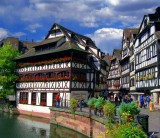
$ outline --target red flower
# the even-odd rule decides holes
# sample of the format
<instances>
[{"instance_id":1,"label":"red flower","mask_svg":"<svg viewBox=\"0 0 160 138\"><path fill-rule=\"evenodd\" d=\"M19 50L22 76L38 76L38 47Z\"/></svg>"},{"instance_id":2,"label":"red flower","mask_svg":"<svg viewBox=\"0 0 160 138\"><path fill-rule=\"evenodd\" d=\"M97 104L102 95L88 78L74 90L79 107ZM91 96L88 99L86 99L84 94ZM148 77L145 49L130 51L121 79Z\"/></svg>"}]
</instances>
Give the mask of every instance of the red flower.
<instances>
[{"instance_id":1,"label":"red flower","mask_svg":"<svg viewBox=\"0 0 160 138\"><path fill-rule=\"evenodd\" d=\"M42 101L41 104L42 106L46 106L46 101Z\"/></svg>"}]
</instances>

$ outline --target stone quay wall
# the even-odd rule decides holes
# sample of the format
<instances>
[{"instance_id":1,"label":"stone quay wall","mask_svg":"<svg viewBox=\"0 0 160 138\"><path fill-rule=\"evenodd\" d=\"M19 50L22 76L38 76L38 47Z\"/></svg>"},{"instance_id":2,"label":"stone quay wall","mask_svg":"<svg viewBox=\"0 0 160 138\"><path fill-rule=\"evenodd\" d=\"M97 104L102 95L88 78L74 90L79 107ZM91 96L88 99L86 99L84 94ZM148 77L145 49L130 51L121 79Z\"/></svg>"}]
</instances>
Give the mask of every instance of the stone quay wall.
<instances>
[{"instance_id":1,"label":"stone quay wall","mask_svg":"<svg viewBox=\"0 0 160 138\"><path fill-rule=\"evenodd\" d=\"M96 138L106 138L106 120L102 118L99 118L95 116L90 116L89 113L81 112L75 112L75 114L72 114L69 110L65 109L55 108L51 108L50 111L50 123L56 124L58 125L72 129L75 131L79 132L89 137Z\"/></svg>"}]
</instances>

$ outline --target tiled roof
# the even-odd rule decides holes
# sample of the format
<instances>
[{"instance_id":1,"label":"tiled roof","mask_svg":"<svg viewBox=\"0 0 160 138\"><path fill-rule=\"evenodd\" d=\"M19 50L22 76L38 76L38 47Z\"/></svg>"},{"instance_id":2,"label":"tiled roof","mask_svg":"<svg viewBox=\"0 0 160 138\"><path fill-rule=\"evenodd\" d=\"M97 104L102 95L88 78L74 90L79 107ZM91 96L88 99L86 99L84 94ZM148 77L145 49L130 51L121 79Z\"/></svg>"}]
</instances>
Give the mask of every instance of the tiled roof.
<instances>
[{"instance_id":1,"label":"tiled roof","mask_svg":"<svg viewBox=\"0 0 160 138\"><path fill-rule=\"evenodd\" d=\"M1 45L3 43L4 44L8 42L11 43L11 44L13 48L20 51L21 53L21 48L23 47L27 49L28 51L31 47L32 49L32 47L35 43L36 42L22 41L17 38L13 37L8 37L0 41Z\"/></svg>"},{"instance_id":2,"label":"tiled roof","mask_svg":"<svg viewBox=\"0 0 160 138\"><path fill-rule=\"evenodd\" d=\"M158 40L159 38L160 40L160 31L156 31L158 32L155 32L155 34Z\"/></svg>"},{"instance_id":3,"label":"tiled roof","mask_svg":"<svg viewBox=\"0 0 160 138\"><path fill-rule=\"evenodd\" d=\"M140 28L126 28L125 30L124 28L123 34L124 32L124 36L130 38L131 36L131 34L137 34L139 29Z\"/></svg>"},{"instance_id":4,"label":"tiled roof","mask_svg":"<svg viewBox=\"0 0 160 138\"><path fill-rule=\"evenodd\" d=\"M112 56L110 55L104 55L106 56L102 59L105 60L108 64L109 66L112 59Z\"/></svg>"},{"instance_id":5,"label":"tiled roof","mask_svg":"<svg viewBox=\"0 0 160 138\"><path fill-rule=\"evenodd\" d=\"M113 53L112 60L116 58L119 60L121 60L121 49L114 49Z\"/></svg>"},{"instance_id":6,"label":"tiled roof","mask_svg":"<svg viewBox=\"0 0 160 138\"><path fill-rule=\"evenodd\" d=\"M47 44L56 42L65 37L63 36L59 36L61 37L58 37L46 39L41 42L36 43L33 47L41 46Z\"/></svg>"},{"instance_id":7,"label":"tiled roof","mask_svg":"<svg viewBox=\"0 0 160 138\"><path fill-rule=\"evenodd\" d=\"M88 52L82 49L77 45L70 41L68 41L66 42L59 47L55 49L46 50L41 52L35 52L35 49L33 48L31 49L27 52L19 57L18 56L15 60L21 59L29 57L33 57L47 54L56 53L69 50L74 50L82 52L88 53Z\"/></svg>"},{"instance_id":8,"label":"tiled roof","mask_svg":"<svg viewBox=\"0 0 160 138\"><path fill-rule=\"evenodd\" d=\"M71 30L68 29L56 23L55 24L53 24L52 28L50 30L45 39L47 39L48 36L49 36L49 33L51 32L54 26L58 26L60 30L62 30L64 34L64 32L67 37L69 37L70 40L71 40L71 36L68 35L69 32L70 34L73 34L76 35L77 38L80 40L84 39L84 40L87 40L90 43L90 46L97 48L91 38L88 37L77 33ZM67 33L68 32L68 33Z\"/></svg>"}]
</instances>

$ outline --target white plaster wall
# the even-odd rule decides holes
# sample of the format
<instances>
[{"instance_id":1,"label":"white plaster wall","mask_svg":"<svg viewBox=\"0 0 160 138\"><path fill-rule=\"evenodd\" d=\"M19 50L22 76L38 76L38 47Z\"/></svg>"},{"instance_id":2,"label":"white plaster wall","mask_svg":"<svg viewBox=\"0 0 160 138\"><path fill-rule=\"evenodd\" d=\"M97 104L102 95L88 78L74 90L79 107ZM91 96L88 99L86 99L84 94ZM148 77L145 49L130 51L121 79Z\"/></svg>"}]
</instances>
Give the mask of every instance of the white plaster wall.
<instances>
[{"instance_id":1,"label":"white plaster wall","mask_svg":"<svg viewBox=\"0 0 160 138\"><path fill-rule=\"evenodd\" d=\"M88 98L88 91L71 91L70 99L71 98L77 98L75 99L79 100L83 98L86 102Z\"/></svg>"},{"instance_id":2,"label":"white plaster wall","mask_svg":"<svg viewBox=\"0 0 160 138\"><path fill-rule=\"evenodd\" d=\"M29 92L28 93L28 104L31 104L31 94L33 93Z\"/></svg>"},{"instance_id":3,"label":"white plaster wall","mask_svg":"<svg viewBox=\"0 0 160 138\"><path fill-rule=\"evenodd\" d=\"M50 34L48 38L53 38L65 35L61 32L57 32L55 37L55 33L51 34Z\"/></svg>"},{"instance_id":4,"label":"white plaster wall","mask_svg":"<svg viewBox=\"0 0 160 138\"><path fill-rule=\"evenodd\" d=\"M19 101L20 92L17 92L16 97L16 105L18 105Z\"/></svg>"},{"instance_id":5,"label":"white plaster wall","mask_svg":"<svg viewBox=\"0 0 160 138\"><path fill-rule=\"evenodd\" d=\"M155 26L153 25L150 30L150 34L152 35L155 31Z\"/></svg>"},{"instance_id":6,"label":"white plaster wall","mask_svg":"<svg viewBox=\"0 0 160 138\"><path fill-rule=\"evenodd\" d=\"M47 106L52 106L52 101L53 93L47 93Z\"/></svg>"},{"instance_id":7,"label":"white plaster wall","mask_svg":"<svg viewBox=\"0 0 160 138\"><path fill-rule=\"evenodd\" d=\"M80 48L83 48L81 49L85 50L85 47L78 44Z\"/></svg>"},{"instance_id":8,"label":"white plaster wall","mask_svg":"<svg viewBox=\"0 0 160 138\"><path fill-rule=\"evenodd\" d=\"M97 56L97 49L90 47L90 48Z\"/></svg>"},{"instance_id":9,"label":"white plaster wall","mask_svg":"<svg viewBox=\"0 0 160 138\"><path fill-rule=\"evenodd\" d=\"M18 104L17 108L20 110L22 110L34 112L46 113L50 113L50 111L49 107L43 106L27 105L28 104Z\"/></svg>"}]
</instances>

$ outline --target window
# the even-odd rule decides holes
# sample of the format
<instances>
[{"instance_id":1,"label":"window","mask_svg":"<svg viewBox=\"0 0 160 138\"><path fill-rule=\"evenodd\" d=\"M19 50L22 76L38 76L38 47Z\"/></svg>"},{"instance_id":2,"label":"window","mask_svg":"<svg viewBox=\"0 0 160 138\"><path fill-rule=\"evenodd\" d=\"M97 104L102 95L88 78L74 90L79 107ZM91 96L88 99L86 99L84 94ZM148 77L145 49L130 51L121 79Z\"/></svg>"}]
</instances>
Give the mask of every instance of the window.
<instances>
[{"instance_id":1,"label":"window","mask_svg":"<svg viewBox=\"0 0 160 138\"><path fill-rule=\"evenodd\" d=\"M156 56L157 55L157 51L156 44L155 44L153 45L152 46L152 56Z\"/></svg>"},{"instance_id":2,"label":"window","mask_svg":"<svg viewBox=\"0 0 160 138\"><path fill-rule=\"evenodd\" d=\"M28 104L28 92L20 92L19 103L24 104Z\"/></svg>"},{"instance_id":3,"label":"window","mask_svg":"<svg viewBox=\"0 0 160 138\"><path fill-rule=\"evenodd\" d=\"M53 93L53 101L52 106L56 107L56 97L57 93Z\"/></svg>"},{"instance_id":4,"label":"window","mask_svg":"<svg viewBox=\"0 0 160 138\"><path fill-rule=\"evenodd\" d=\"M131 87L135 85L134 83L134 79L133 77L130 81L130 85Z\"/></svg>"},{"instance_id":5,"label":"window","mask_svg":"<svg viewBox=\"0 0 160 138\"><path fill-rule=\"evenodd\" d=\"M36 105L36 93L34 93L36 92L32 93L31 104Z\"/></svg>"},{"instance_id":6,"label":"window","mask_svg":"<svg viewBox=\"0 0 160 138\"><path fill-rule=\"evenodd\" d=\"M130 71L133 71L134 69L134 62L131 62L130 67Z\"/></svg>"},{"instance_id":7,"label":"window","mask_svg":"<svg viewBox=\"0 0 160 138\"><path fill-rule=\"evenodd\" d=\"M150 59L151 57L151 50L149 46L146 50L147 52L147 59Z\"/></svg>"},{"instance_id":8,"label":"window","mask_svg":"<svg viewBox=\"0 0 160 138\"><path fill-rule=\"evenodd\" d=\"M41 103L39 103L43 106L46 106L47 97L47 93L41 93Z\"/></svg>"}]
</instances>

